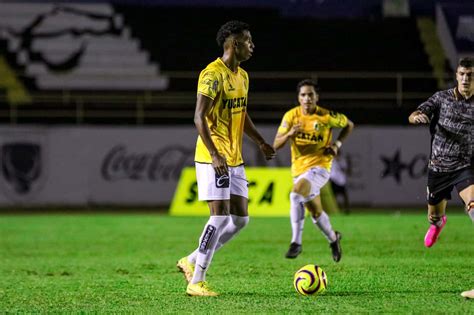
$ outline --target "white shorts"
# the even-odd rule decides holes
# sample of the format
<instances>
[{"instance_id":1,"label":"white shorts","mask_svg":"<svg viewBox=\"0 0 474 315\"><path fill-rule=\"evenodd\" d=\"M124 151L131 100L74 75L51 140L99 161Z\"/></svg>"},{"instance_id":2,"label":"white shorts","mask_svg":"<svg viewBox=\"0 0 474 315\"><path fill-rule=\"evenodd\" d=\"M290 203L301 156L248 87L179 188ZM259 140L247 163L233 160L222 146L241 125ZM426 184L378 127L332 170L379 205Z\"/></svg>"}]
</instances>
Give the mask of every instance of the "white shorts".
<instances>
[{"instance_id":1,"label":"white shorts","mask_svg":"<svg viewBox=\"0 0 474 315\"><path fill-rule=\"evenodd\" d=\"M305 198L304 202L307 202L313 199L317 196L320 195L320 191L323 186L327 183L330 177L330 173L324 168L320 167L314 167L299 176L293 178L293 183L295 184L302 178L306 179L311 185L310 191L309 195Z\"/></svg>"},{"instance_id":2,"label":"white shorts","mask_svg":"<svg viewBox=\"0 0 474 315\"><path fill-rule=\"evenodd\" d=\"M196 175L198 187L198 198L205 201L212 200L230 200L230 195L238 195L248 199L248 182L246 178L244 166L243 165L235 167L229 167L229 174L217 177L214 169L211 164L195 163Z\"/></svg>"}]
</instances>

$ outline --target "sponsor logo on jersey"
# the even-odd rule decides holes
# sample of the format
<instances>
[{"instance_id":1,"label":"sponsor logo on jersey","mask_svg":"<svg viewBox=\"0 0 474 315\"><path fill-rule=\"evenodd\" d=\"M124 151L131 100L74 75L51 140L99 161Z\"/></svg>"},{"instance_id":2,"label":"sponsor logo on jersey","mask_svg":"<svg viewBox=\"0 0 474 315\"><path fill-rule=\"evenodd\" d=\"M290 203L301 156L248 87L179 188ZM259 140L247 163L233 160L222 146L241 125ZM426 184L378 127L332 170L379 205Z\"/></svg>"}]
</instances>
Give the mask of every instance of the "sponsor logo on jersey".
<instances>
[{"instance_id":1,"label":"sponsor logo on jersey","mask_svg":"<svg viewBox=\"0 0 474 315\"><path fill-rule=\"evenodd\" d=\"M316 142L320 142L324 140L324 136L313 133L310 133L298 132L297 135L297 139L310 140L308 141Z\"/></svg>"},{"instance_id":2,"label":"sponsor logo on jersey","mask_svg":"<svg viewBox=\"0 0 474 315\"><path fill-rule=\"evenodd\" d=\"M228 99L223 99L223 108L226 109L231 109L245 107L247 106L247 98L245 97L240 97L236 98Z\"/></svg>"}]
</instances>

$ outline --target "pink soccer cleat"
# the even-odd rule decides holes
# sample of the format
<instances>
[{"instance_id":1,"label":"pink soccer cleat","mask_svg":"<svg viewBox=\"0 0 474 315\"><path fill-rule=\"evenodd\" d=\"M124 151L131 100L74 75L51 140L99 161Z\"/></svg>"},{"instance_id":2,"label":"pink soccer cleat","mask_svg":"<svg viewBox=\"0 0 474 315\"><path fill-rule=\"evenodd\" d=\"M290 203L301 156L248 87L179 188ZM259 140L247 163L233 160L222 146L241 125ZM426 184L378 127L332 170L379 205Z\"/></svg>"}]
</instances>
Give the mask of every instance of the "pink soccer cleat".
<instances>
[{"instance_id":1,"label":"pink soccer cleat","mask_svg":"<svg viewBox=\"0 0 474 315\"><path fill-rule=\"evenodd\" d=\"M446 216L442 216L441 220L441 224L440 226L434 225L432 224L429 228L425 236L424 241L425 246L429 248L433 246L436 242L441 232L447 221L447 217Z\"/></svg>"}]
</instances>

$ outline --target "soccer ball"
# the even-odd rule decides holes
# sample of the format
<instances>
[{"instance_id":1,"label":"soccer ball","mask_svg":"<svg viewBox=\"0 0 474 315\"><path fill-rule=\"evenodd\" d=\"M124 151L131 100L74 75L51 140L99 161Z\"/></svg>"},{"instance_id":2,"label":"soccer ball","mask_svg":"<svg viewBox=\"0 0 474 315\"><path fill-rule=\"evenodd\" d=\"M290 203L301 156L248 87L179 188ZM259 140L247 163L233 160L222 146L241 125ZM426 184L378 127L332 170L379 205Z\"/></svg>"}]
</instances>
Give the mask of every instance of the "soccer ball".
<instances>
[{"instance_id":1,"label":"soccer ball","mask_svg":"<svg viewBox=\"0 0 474 315\"><path fill-rule=\"evenodd\" d=\"M294 276L294 286L297 292L305 296L310 295L315 295L321 293L325 291L327 286L327 277L325 272L318 266L313 264L309 264L304 266L297 271Z\"/></svg>"}]
</instances>

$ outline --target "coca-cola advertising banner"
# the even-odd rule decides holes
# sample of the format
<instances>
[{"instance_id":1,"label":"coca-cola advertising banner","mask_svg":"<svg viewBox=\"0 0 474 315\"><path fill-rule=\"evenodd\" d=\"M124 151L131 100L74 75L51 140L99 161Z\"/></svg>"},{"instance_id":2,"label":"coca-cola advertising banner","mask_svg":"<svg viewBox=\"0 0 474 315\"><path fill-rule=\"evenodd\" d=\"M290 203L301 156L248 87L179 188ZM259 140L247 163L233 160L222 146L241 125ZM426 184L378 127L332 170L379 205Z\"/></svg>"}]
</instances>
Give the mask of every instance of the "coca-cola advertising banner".
<instances>
[{"instance_id":1,"label":"coca-cola advertising banner","mask_svg":"<svg viewBox=\"0 0 474 315\"><path fill-rule=\"evenodd\" d=\"M89 203L100 204L114 204L159 205L168 204L172 197L183 166L193 166L194 148L196 133L192 128L152 128L148 129L136 128L99 128L86 131L93 140L95 159L92 163L92 171L89 178L90 192Z\"/></svg>"},{"instance_id":2,"label":"coca-cola advertising banner","mask_svg":"<svg viewBox=\"0 0 474 315\"><path fill-rule=\"evenodd\" d=\"M166 206L170 204L182 169L187 166L193 166L194 151L197 133L193 126L142 128L132 127L0 127L0 206L84 205L151 206ZM347 165L347 186L351 206L370 206L425 205L426 175L430 140L428 128L411 126L391 128L356 126L354 131L342 146L342 157ZM258 149L248 138L244 138L244 158L247 166L290 166L289 145L279 151L275 160L266 162ZM277 126L257 126L267 141L272 144ZM453 194L455 203L459 203L459 198Z\"/></svg>"}]
</instances>

